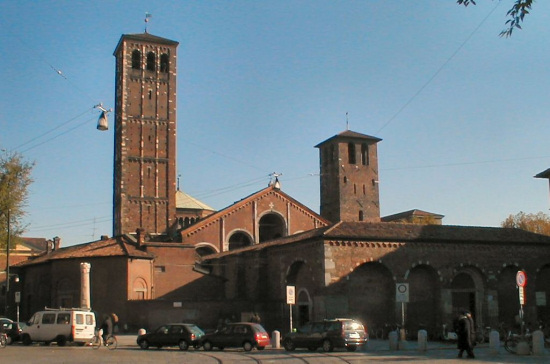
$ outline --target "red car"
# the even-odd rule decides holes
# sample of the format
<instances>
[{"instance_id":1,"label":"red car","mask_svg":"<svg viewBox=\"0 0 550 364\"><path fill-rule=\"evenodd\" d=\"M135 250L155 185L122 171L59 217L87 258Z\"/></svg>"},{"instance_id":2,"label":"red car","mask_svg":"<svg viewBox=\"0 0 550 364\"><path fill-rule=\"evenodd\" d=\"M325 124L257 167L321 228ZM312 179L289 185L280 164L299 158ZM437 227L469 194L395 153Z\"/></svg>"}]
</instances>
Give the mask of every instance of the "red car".
<instances>
[{"instance_id":1,"label":"red car","mask_svg":"<svg viewBox=\"0 0 550 364\"><path fill-rule=\"evenodd\" d=\"M232 323L228 324L223 328L213 333L204 335L201 339L201 344L206 351L209 351L216 347L221 350L227 347L241 347L246 351L251 351L254 347L261 351L270 344L270 340L269 335L261 325L256 323L242 322L237 323Z\"/></svg>"}]
</instances>

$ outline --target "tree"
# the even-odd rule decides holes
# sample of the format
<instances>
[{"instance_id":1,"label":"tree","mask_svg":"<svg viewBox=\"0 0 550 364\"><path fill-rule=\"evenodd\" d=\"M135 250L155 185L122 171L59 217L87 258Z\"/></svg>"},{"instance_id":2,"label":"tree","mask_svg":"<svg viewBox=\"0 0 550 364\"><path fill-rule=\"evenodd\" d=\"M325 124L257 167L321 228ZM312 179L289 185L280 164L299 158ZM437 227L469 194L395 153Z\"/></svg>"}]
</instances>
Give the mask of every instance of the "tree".
<instances>
[{"instance_id":1,"label":"tree","mask_svg":"<svg viewBox=\"0 0 550 364\"><path fill-rule=\"evenodd\" d=\"M24 209L26 205L28 194L28 187L32 183L31 174L34 163L26 162L20 154L13 152L0 151L0 246L5 248L7 243L8 221L8 215L10 220L9 228L12 245L16 237L20 236L24 229L22 222L25 213Z\"/></svg>"},{"instance_id":2,"label":"tree","mask_svg":"<svg viewBox=\"0 0 550 364\"><path fill-rule=\"evenodd\" d=\"M500 32L500 36L508 37L511 36L514 29L521 29L521 23L523 22L524 18L530 11L534 0L515 0L514 4L511 9L508 10L507 15L509 18L506 22L507 28ZM457 3L461 5L467 6L471 4L476 5L476 0L457 0Z\"/></svg>"},{"instance_id":3,"label":"tree","mask_svg":"<svg viewBox=\"0 0 550 364\"><path fill-rule=\"evenodd\" d=\"M515 215L510 215L501 223L501 227L506 228L517 228L536 233L546 235L550 235L550 217L542 212L538 212L537 214L527 214L524 212L520 212Z\"/></svg>"}]
</instances>

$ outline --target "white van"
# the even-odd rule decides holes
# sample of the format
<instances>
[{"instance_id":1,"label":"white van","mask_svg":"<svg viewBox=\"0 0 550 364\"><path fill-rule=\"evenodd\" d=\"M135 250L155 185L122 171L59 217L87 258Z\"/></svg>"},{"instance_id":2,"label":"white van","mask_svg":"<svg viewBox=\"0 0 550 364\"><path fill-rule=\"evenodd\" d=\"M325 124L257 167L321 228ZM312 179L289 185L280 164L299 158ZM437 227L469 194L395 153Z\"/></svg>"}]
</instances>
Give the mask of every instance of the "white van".
<instances>
[{"instance_id":1,"label":"white van","mask_svg":"<svg viewBox=\"0 0 550 364\"><path fill-rule=\"evenodd\" d=\"M83 344L89 342L94 335L96 325L95 314L87 309L76 308L66 309L50 309L46 308L46 310L37 312L33 315L24 328L21 334L22 341L24 345L29 345L33 342L46 342L44 343L56 342L58 346L63 346L68 342L73 342Z\"/></svg>"}]
</instances>

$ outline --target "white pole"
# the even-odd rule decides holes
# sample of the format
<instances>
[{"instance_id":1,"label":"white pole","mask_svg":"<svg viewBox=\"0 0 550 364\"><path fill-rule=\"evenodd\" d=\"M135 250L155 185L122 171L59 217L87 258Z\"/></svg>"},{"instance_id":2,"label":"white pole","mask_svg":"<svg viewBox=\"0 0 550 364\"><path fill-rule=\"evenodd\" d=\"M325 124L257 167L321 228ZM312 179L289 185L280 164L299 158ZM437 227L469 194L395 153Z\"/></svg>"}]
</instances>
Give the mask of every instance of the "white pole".
<instances>
[{"instance_id":1,"label":"white pole","mask_svg":"<svg viewBox=\"0 0 550 364\"><path fill-rule=\"evenodd\" d=\"M294 331L293 330L293 325L292 310L292 304L288 305L290 306L290 332Z\"/></svg>"},{"instance_id":2,"label":"white pole","mask_svg":"<svg viewBox=\"0 0 550 364\"><path fill-rule=\"evenodd\" d=\"M80 308L86 308L91 309L90 294L90 277L91 263L80 263L81 277L81 297Z\"/></svg>"}]
</instances>

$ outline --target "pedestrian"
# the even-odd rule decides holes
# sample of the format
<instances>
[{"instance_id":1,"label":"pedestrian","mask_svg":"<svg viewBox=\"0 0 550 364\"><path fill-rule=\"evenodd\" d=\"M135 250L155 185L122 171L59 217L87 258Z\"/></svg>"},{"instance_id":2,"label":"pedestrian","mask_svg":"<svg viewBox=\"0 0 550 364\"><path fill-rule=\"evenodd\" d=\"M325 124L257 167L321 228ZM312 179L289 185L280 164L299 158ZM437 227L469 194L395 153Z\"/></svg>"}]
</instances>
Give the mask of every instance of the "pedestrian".
<instances>
[{"instance_id":1,"label":"pedestrian","mask_svg":"<svg viewBox=\"0 0 550 364\"><path fill-rule=\"evenodd\" d=\"M458 331L457 329L458 343L457 341L459 351L458 358L462 358L463 352L466 351L467 353L467 358L474 358L473 348L475 341L475 332L474 323L471 315L469 311L464 311L458 320Z\"/></svg>"}]
</instances>

